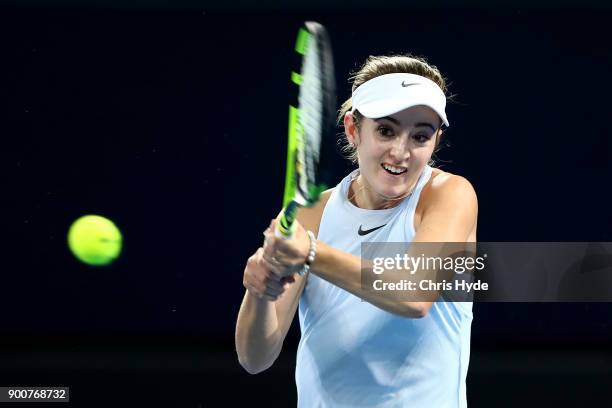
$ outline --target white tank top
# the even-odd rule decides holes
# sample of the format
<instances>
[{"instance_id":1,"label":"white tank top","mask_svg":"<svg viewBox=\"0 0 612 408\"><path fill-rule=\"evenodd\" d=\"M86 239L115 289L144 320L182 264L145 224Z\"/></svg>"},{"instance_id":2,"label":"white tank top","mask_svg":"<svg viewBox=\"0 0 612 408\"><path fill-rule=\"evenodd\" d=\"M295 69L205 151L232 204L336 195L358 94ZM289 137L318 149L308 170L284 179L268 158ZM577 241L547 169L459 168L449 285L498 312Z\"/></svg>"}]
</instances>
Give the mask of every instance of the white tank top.
<instances>
[{"instance_id":1,"label":"white tank top","mask_svg":"<svg viewBox=\"0 0 612 408\"><path fill-rule=\"evenodd\" d=\"M385 311L310 273L299 303L299 320L302 333L297 354L296 379L298 394L298 407L386 407L451 408L467 406L465 384L469 360L472 303L435 302L425 317L421 319L404 318ZM360 257L361 242L411 242L415 235L413 220L420 193L432 174L432 168L426 165L412 195L393 208L380 210L367 210L356 207L347 198L349 185L357 170L345 177L332 192L323 212L318 239L335 248ZM369 230L385 224L385 226L365 235L358 235L358 229Z\"/></svg>"}]
</instances>

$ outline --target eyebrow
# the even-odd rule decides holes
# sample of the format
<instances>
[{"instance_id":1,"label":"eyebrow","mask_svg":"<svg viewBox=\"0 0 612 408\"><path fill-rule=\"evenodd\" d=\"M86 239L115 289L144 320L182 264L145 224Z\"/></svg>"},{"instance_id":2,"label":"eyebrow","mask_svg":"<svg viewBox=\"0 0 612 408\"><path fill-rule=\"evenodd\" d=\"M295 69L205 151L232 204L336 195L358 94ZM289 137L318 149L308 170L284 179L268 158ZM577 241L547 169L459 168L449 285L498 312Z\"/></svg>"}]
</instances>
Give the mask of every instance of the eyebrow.
<instances>
[{"instance_id":1,"label":"eyebrow","mask_svg":"<svg viewBox=\"0 0 612 408\"><path fill-rule=\"evenodd\" d=\"M414 127L427 127L431 128L431 130L435 132L436 128L430 123L426 122L419 122L414 125ZM385 119L393 123L398 126L400 126L400 122L396 119L392 117L388 116L387 116L380 118L376 119L377 121L383 119Z\"/></svg>"}]
</instances>

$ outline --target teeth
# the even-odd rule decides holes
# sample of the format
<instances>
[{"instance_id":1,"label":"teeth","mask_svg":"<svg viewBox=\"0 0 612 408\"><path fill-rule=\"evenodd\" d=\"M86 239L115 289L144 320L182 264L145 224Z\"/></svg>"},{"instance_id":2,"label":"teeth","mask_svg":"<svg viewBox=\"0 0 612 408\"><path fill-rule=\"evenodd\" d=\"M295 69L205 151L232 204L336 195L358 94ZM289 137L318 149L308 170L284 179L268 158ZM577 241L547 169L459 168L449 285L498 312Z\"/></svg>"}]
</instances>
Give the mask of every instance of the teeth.
<instances>
[{"instance_id":1,"label":"teeth","mask_svg":"<svg viewBox=\"0 0 612 408\"><path fill-rule=\"evenodd\" d=\"M383 166L386 170L391 171L391 172L396 174L400 174L406 171L406 169L404 168L395 167L387 164L383 164Z\"/></svg>"}]
</instances>

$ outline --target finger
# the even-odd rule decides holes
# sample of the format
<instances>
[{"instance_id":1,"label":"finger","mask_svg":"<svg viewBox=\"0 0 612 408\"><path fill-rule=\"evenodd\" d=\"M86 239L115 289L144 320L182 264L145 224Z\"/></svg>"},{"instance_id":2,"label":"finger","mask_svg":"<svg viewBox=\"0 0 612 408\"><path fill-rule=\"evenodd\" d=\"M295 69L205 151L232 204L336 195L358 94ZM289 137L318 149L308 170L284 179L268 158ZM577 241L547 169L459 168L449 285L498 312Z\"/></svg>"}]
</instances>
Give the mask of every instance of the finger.
<instances>
[{"instance_id":1,"label":"finger","mask_svg":"<svg viewBox=\"0 0 612 408\"><path fill-rule=\"evenodd\" d=\"M268 295L277 297L281 295L285 290L281 287L277 288L272 288L268 287L264 293L264 295Z\"/></svg>"},{"instance_id":2,"label":"finger","mask_svg":"<svg viewBox=\"0 0 612 408\"><path fill-rule=\"evenodd\" d=\"M270 231L270 227L267 227L262 233L262 234L264 238L264 242L265 244L266 237L269 235Z\"/></svg>"},{"instance_id":3,"label":"finger","mask_svg":"<svg viewBox=\"0 0 612 408\"><path fill-rule=\"evenodd\" d=\"M266 291L276 294L282 293L284 290L283 286L280 281L275 281L269 280L266 284Z\"/></svg>"},{"instance_id":4,"label":"finger","mask_svg":"<svg viewBox=\"0 0 612 408\"><path fill-rule=\"evenodd\" d=\"M279 262L270 261L264 258L262 261L267 266L265 267L273 273L271 274L277 275L275 280L279 281L284 277L290 276L297 272L304 264L298 262L294 264L285 261Z\"/></svg>"},{"instance_id":5,"label":"finger","mask_svg":"<svg viewBox=\"0 0 612 408\"><path fill-rule=\"evenodd\" d=\"M261 255L261 259L265 260L265 261L274 266L280 266L281 264L277 258L271 254L267 253L264 250Z\"/></svg>"},{"instance_id":6,"label":"finger","mask_svg":"<svg viewBox=\"0 0 612 408\"><path fill-rule=\"evenodd\" d=\"M260 299L262 295L263 295L266 290L266 285L264 281L260 278L256 276L248 276L248 275L244 277L245 287L248 286Z\"/></svg>"},{"instance_id":7,"label":"finger","mask_svg":"<svg viewBox=\"0 0 612 408\"><path fill-rule=\"evenodd\" d=\"M262 246L259 248L258 248L254 255L251 258L253 259L254 263L257 263L259 259L262 255L264 251Z\"/></svg>"},{"instance_id":8,"label":"finger","mask_svg":"<svg viewBox=\"0 0 612 408\"><path fill-rule=\"evenodd\" d=\"M259 291L255 288L250 285L247 288L250 294L258 299L264 299L268 301L275 301L277 300L279 296L265 292L261 292Z\"/></svg>"},{"instance_id":9,"label":"finger","mask_svg":"<svg viewBox=\"0 0 612 408\"><path fill-rule=\"evenodd\" d=\"M275 231L274 224L274 219L272 219L269 224L265 231L267 233L271 232L273 235Z\"/></svg>"},{"instance_id":10,"label":"finger","mask_svg":"<svg viewBox=\"0 0 612 408\"><path fill-rule=\"evenodd\" d=\"M264 242L263 248L263 252L271 256L276 252L276 246L278 245L277 240L277 239L272 232L266 232Z\"/></svg>"},{"instance_id":11,"label":"finger","mask_svg":"<svg viewBox=\"0 0 612 408\"><path fill-rule=\"evenodd\" d=\"M270 272L272 272L268 276L268 278L272 279L278 282L283 275L283 271L284 267L273 263L262 256L262 257L258 262L261 267Z\"/></svg>"},{"instance_id":12,"label":"finger","mask_svg":"<svg viewBox=\"0 0 612 408\"><path fill-rule=\"evenodd\" d=\"M270 264L278 269L282 269L287 266L287 263L281 258L275 254L274 256L270 256L270 255L264 253L262 256L263 259Z\"/></svg>"},{"instance_id":13,"label":"finger","mask_svg":"<svg viewBox=\"0 0 612 408\"><path fill-rule=\"evenodd\" d=\"M271 272L269 279L280 283L282 279L288 276L295 274L299 270L295 267L287 266L284 267L275 269L276 270L270 270Z\"/></svg>"},{"instance_id":14,"label":"finger","mask_svg":"<svg viewBox=\"0 0 612 408\"><path fill-rule=\"evenodd\" d=\"M262 292L258 291L252 284L246 282L245 281L244 286L251 295L259 299L262 295Z\"/></svg>"},{"instance_id":15,"label":"finger","mask_svg":"<svg viewBox=\"0 0 612 408\"><path fill-rule=\"evenodd\" d=\"M269 301L274 302L279 298L277 296L273 296L266 294L264 294L263 298Z\"/></svg>"},{"instance_id":16,"label":"finger","mask_svg":"<svg viewBox=\"0 0 612 408\"><path fill-rule=\"evenodd\" d=\"M276 237L267 238L266 246L264 246L264 251L268 254L277 256L278 259L282 256L292 257L299 253L298 249L297 249L295 240L288 240Z\"/></svg>"},{"instance_id":17,"label":"finger","mask_svg":"<svg viewBox=\"0 0 612 408\"><path fill-rule=\"evenodd\" d=\"M294 269L298 267L303 265L305 259L302 259L302 256L293 257L286 255L282 255L277 252L274 257L270 257L266 256L265 258L267 262L275 266L279 270L281 271L283 275L287 275L287 269Z\"/></svg>"},{"instance_id":18,"label":"finger","mask_svg":"<svg viewBox=\"0 0 612 408\"><path fill-rule=\"evenodd\" d=\"M262 259L263 260L267 260L270 264L272 255L266 253L264 248L259 248L256 253L254 262L258 265L261 264Z\"/></svg>"},{"instance_id":19,"label":"finger","mask_svg":"<svg viewBox=\"0 0 612 408\"><path fill-rule=\"evenodd\" d=\"M280 258L280 256L290 258L301 256L300 251L294 242L290 242L274 242L274 249L277 254L277 258Z\"/></svg>"},{"instance_id":20,"label":"finger","mask_svg":"<svg viewBox=\"0 0 612 408\"><path fill-rule=\"evenodd\" d=\"M281 272L281 279L288 278L286 277L291 277L300 271L303 267L303 265L299 264L301 265L293 266L286 266Z\"/></svg>"},{"instance_id":21,"label":"finger","mask_svg":"<svg viewBox=\"0 0 612 408\"><path fill-rule=\"evenodd\" d=\"M294 280L293 275L291 276L287 276L282 278L280 282L280 283L285 291L296 281Z\"/></svg>"},{"instance_id":22,"label":"finger","mask_svg":"<svg viewBox=\"0 0 612 408\"><path fill-rule=\"evenodd\" d=\"M295 282L295 279L292 274L292 276L286 276L281 279L280 284L281 284L285 287Z\"/></svg>"},{"instance_id":23,"label":"finger","mask_svg":"<svg viewBox=\"0 0 612 408\"><path fill-rule=\"evenodd\" d=\"M281 268L281 269L285 266L283 261L278 257L276 252L268 251L264 249L259 255L258 253L258 257L257 261L259 262L260 258L264 260L269 264L275 267L275 269Z\"/></svg>"}]
</instances>

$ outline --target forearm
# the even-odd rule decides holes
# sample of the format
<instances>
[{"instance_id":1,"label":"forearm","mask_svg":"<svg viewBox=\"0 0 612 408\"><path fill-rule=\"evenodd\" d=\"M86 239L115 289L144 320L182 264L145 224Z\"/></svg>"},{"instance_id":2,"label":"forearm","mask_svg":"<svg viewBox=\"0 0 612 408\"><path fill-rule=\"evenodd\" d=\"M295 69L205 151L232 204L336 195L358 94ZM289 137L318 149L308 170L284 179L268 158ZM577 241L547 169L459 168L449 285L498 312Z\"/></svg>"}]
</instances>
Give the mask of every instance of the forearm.
<instances>
[{"instance_id":1,"label":"forearm","mask_svg":"<svg viewBox=\"0 0 612 408\"><path fill-rule=\"evenodd\" d=\"M345 252L340 251L317 240L317 253L315 261L311 268L311 272L335 285L340 287L354 295L384 310L404 317L415 318L423 317L427 312L427 302L418 302L402 301L398 299L396 295L387 291L380 291L364 290L361 279L362 267L362 262L361 258Z\"/></svg>"},{"instance_id":2,"label":"forearm","mask_svg":"<svg viewBox=\"0 0 612 408\"><path fill-rule=\"evenodd\" d=\"M281 342L281 337L274 303L266 300L257 298L246 291L239 313L237 321L235 337L236 346L239 362L249 373L254 374L262 371L270 367L280 352Z\"/></svg>"}]
</instances>

